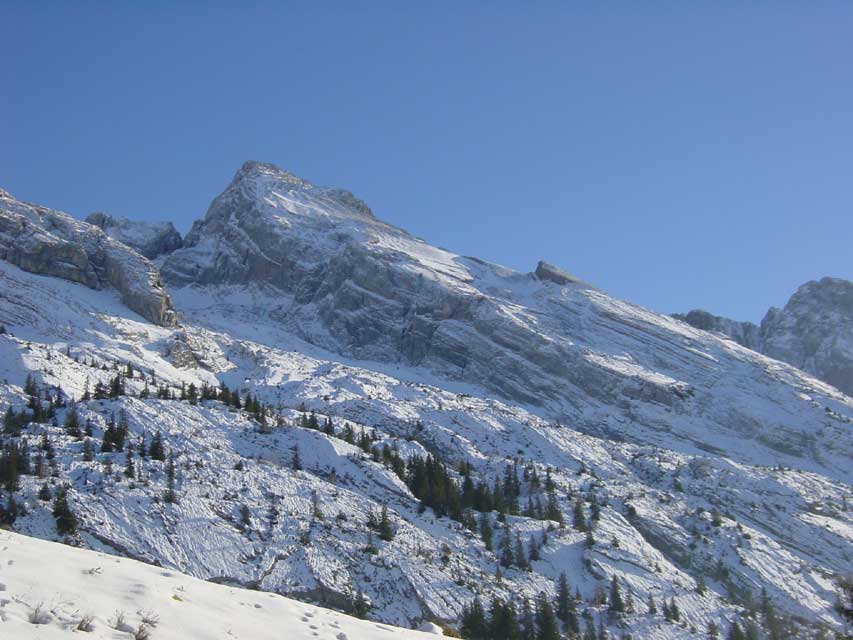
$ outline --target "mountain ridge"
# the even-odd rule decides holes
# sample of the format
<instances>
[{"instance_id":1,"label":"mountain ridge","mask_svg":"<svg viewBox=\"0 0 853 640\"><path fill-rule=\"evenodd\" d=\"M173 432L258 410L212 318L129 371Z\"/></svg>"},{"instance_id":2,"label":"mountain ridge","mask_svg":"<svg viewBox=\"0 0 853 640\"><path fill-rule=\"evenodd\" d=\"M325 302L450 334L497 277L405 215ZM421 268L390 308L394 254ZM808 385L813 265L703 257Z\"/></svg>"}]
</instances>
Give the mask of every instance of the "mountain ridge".
<instances>
[{"instance_id":1,"label":"mountain ridge","mask_svg":"<svg viewBox=\"0 0 853 640\"><path fill-rule=\"evenodd\" d=\"M554 597L563 571L581 598L575 605L580 624L657 640L694 637L692 630L746 621L761 589L800 638L843 626L835 607L836 579L852 570L853 517L848 505L853 479L853 399L798 369L740 346L733 341L615 298L544 262L527 274L436 248L378 220L350 192L314 185L264 163L245 163L180 248L157 259L176 322L153 322L104 286L48 269L26 269L0 259L0 412L5 412L2 453L25 446L32 463L9 495L26 508L11 519L14 530L47 539L61 539L43 493L64 494L80 521L74 544L140 559L200 578L258 588L349 611L361 593L373 619L410 627L432 622L456 628L474 597L515 602ZM438 500L419 483L417 460L431 460L451 489ZM153 264L91 224L79 228L143 266ZM615 579L634 611L608 612L606 589ZM465 488L516 500L515 506L476 502ZM678 603L680 623L655 612L648 602ZM104 447L117 424L127 433L121 447ZM167 455L142 454L157 433ZM8 496L0 505L0 518L10 518Z\"/></svg>"}]
</instances>

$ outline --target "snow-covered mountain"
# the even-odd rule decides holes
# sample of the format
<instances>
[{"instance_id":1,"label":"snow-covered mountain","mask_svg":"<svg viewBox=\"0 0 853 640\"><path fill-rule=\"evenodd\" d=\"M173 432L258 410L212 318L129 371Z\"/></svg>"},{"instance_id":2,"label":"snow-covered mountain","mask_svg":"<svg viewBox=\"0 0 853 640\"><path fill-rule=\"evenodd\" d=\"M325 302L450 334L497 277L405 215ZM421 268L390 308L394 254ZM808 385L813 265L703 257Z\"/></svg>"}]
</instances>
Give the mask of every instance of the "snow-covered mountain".
<instances>
[{"instance_id":1,"label":"snow-covered mountain","mask_svg":"<svg viewBox=\"0 0 853 640\"><path fill-rule=\"evenodd\" d=\"M848 506L853 469L853 399L803 372L706 331L621 301L544 262L529 274L449 253L382 222L350 192L316 186L271 165L247 162L178 249L159 261L177 324L138 314L120 288L26 260L0 261L0 409L14 408L4 440L28 444L31 467L18 479L14 530L49 539L59 538L50 509L62 495L80 521L75 544L153 563L203 579L267 590L345 610L368 608L370 618L412 627L429 621L455 627L474 598L502 600L518 606L555 599L560 574L567 575L578 624L646 638L685 638L706 633L711 623L724 630L763 602L764 624L804 635L843 624L835 608L838 577L853 571L853 521ZM156 272L152 263L92 225L74 221L81 234L112 244ZM167 456L141 458L158 432ZM606 594L615 580L625 602L620 612ZM74 244L39 217L37 231ZM3 211L42 210L7 198Z\"/></svg>"},{"instance_id":2,"label":"snow-covered mountain","mask_svg":"<svg viewBox=\"0 0 853 640\"><path fill-rule=\"evenodd\" d=\"M86 217L85 221L102 229L107 235L132 248L149 259L154 259L161 255L168 254L182 246L182 239L180 234L171 222L141 222L113 216L102 212L95 212Z\"/></svg>"},{"instance_id":3,"label":"snow-covered mountain","mask_svg":"<svg viewBox=\"0 0 853 640\"><path fill-rule=\"evenodd\" d=\"M826 277L818 281L810 281L800 286L782 309L774 307L769 310L759 326L749 322L739 322L698 310L673 316L698 328L727 335L742 345L795 366L834 386L847 394L853 394L853 282L843 279Z\"/></svg>"}]
</instances>

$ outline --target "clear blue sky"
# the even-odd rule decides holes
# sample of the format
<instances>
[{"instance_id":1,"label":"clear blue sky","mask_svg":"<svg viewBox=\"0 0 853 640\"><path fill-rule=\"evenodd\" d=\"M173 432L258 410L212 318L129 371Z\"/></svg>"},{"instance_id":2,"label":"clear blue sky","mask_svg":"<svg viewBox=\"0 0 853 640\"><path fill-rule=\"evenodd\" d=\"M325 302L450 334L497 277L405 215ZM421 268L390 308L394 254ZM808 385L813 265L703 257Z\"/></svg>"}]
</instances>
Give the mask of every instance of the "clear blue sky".
<instances>
[{"instance_id":1,"label":"clear blue sky","mask_svg":"<svg viewBox=\"0 0 853 640\"><path fill-rule=\"evenodd\" d=\"M320 184L345 186L367 201L379 216L440 246L528 271L541 258L556 263L615 294L664 312L701 307L736 318L758 320L770 304L782 304L800 283L826 274L853 279L853 8L851 3L608 3L604 10L587 3L293 3L260 3L236 9L205 4L1 2L0 7L0 184L18 197L80 215L100 209L138 219L171 219L186 231L245 159L268 160Z\"/></svg>"}]
</instances>

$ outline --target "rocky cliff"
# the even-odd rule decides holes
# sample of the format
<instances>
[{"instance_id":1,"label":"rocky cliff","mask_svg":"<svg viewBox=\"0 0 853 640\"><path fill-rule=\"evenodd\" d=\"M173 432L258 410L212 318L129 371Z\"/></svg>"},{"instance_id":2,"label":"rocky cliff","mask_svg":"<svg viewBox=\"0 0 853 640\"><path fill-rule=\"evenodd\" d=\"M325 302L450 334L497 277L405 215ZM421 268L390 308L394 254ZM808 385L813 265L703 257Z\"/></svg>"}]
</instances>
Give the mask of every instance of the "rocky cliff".
<instances>
[{"instance_id":1,"label":"rocky cliff","mask_svg":"<svg viewBox=\"0 0 853 640\"><path fill-rule=\"evenodd\" d=\"M807 282L798 289L783 308L770 308L759 326L746 322L739 322L698 310L672 316L697 328L726 335L742 345L797 367L834 386L849 395L853 395L853 283L843 279L826 277L818 281Z\"/></svg>"},{"instance_id":2,"label":"rocky cliff","mask_svg":"<svg viewBox=\"0 0 853 640\"><path fill-rule=\"evenodd\" d=\"M115 217L102 212L95 212L86 217L85 221L100 228L110 237L134 249L147 258L152 259L164 254L170 253L182 246L182 237L171 222L165 222L153 223L134 221L125 218Z\"/></svg>"},{"instance_id":3,"label":"rocky cliff","mask_svg":"<svg viewBox=\"0 0 853 640\"><path fill-rule=\"evenodd\" d=\"M95 226L78 220L64 213L17 200L5 191L0 191L0 258L32 273L53 276L80 283L93 289L114 288L126 306L152 322L161 325L173 325L176 320L175 312L155 266L148 260L129 247L113 239Z\"/></svg>"}]
</instances>

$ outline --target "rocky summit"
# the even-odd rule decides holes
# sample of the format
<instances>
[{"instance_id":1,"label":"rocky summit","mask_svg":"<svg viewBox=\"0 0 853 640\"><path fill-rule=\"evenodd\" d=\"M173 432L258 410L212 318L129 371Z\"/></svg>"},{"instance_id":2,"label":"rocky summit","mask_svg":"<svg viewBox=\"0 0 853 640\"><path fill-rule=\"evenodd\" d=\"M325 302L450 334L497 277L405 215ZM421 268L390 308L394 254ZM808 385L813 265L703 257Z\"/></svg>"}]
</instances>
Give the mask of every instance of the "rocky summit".
<instances>
[{"instance_id":1,"label":"rocky summit","mask_svg":"<svg viewBox=\"0 0 853 640\"><path fill-rule=\"evenodd\" d=\"M770 637L818 637L845 629L837 598L853 566L853 400L849 395L850 282L828 279L805 285L757 328L696 311L676 319L621 300L543 260L529 273L441 250L383 221L351 192L314 184L268 163L247 162L182 241L169 225L147 226L99 214L85 221L0 194L0 411L4 412L0 519L15 531L161 566L163 585L179 571L204 580L272 592L388 624L471 635L481 609L557 625L568 635L674 639L706 637L711 629L760 629ZM20 598L11 610L17 625L25 608ZM203 591L214 603L222 590Z\"/></svg>"},{"instance_id":2,"label":"rocky summit","mask_svg":"<svg viewBox=\"0 0 853 640\"><path fill-rule=\"evenodd\" d=\"M807 282L798 289L783 308L770 308L759 326L748 322L739 322L698 310L673 316L698 328L726 335L742 345L799 368L832 385L849 395L853 393L853 283L844 279L826 277L818 281Z\"/></svg>"}]
</instances>

